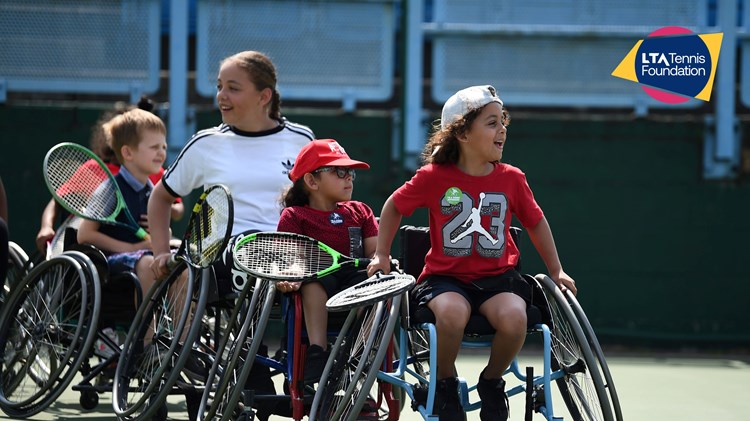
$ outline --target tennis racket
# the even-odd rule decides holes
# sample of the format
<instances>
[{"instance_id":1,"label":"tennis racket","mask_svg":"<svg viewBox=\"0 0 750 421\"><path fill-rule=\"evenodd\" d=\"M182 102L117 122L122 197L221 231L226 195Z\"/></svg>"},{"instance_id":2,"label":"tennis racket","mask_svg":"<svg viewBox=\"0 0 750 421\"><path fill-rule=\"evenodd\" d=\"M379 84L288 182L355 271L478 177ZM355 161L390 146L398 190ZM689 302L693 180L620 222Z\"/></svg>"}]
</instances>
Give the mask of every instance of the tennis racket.
<instances>
[{"instance_id":1,"label":"tennis racket","mask_svg":"<svg viewBox=\"0 0 750 421\"><path fill-rule=\"evenodd\" d=\"M372 304L400 294L413 288L416 282L414 277L410 275L401 273L393 273L386 275L377 273L371 277L336 294L326 301L327 310L335 312L340 311L347 311L354 308Z\"/></svg>"},{"instance_id":2,"label":"tennis racket","mask_svg":"<svg viewBox=\"0 0 750 421\"><path fill-rule=\"evenodd\" d=\"M232 231L233 221L233 201L230 191L223 185L219 184L210 187L203 192L194 205L189 223L179 249L167 266L171 269L177 265L178 260L183 260L192 266L198 268L206 268L212 264L226 247Z\"/></svg>"},{"instance_id":3,"label":"tennis racket","mask_svg":"<svg viewBox=\"0 0 750 421\"><path fill-rule=\"evenodd\" d=\"M300 234L277 232L260 232L251 234L237 242L234 248L234 260L238 267L250 274L257 277L273 281L297 281L321 278L346 266L365 267L371 260L365 258L359 259L346 256L317 240Z\"/></svg>"},{"instance_id":4,"label":"tennis racket","mask_svg":"<svg viewBox=\"0 0 750 421\"><path fill-rule=\"evenodd\" d=\"M130 230L140 239L149 239L149 235L136 221L128 210L121 192L114 177L99 157L90 150L78 144L65 142L57 145L50 149L46 155L44 162L44 178L49 190L57 202L64 208L71 213L82 218L105 224L120 226ZM116 220L122 213L125 217L126 223Z\"/></svg>"}]
</instances>

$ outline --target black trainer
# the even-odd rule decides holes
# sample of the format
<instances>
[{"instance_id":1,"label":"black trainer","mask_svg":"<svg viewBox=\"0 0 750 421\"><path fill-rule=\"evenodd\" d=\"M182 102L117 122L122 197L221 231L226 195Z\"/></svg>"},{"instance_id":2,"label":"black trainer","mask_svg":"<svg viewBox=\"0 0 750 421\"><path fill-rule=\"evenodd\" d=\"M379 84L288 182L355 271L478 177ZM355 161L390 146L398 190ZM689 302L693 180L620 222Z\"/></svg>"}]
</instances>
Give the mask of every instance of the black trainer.
<instances>
[{"instance_id":1,"label":"black trainer","mask_svg":"<svg viewBox=\"0 0 750 421\"><path fill-rule=\"evenodd\" d=\"M314 383L319 381L324 369L329 356L330 352L317 345L311 345L307 350L303 372L305 383Z\"/></svg>"},{"instance_id":2,"label":"black trainer","mask_svg":"<svg viewBox=\"0 0 750 421\"><path fill-rule=\"evenodd\" d=\"M477 386L477 390L482 403L480 413L480 419L483 421L504 421L508 419L509 411L508 398L504 390L505 382L502 378L496 379L485 379L481 372Z\"/></svg>"},{"instance_id":3,"label":"black trainer","mask_svg":"<svg viewBox=\"0 0 750 421\"><path fill-rule=\"evenodd\" d=\"M440 421L466 421L466 415L461 405L458 394L458 378L445 378L438 381L436 394L435 409Z\"/></svg>"}]
</instances>

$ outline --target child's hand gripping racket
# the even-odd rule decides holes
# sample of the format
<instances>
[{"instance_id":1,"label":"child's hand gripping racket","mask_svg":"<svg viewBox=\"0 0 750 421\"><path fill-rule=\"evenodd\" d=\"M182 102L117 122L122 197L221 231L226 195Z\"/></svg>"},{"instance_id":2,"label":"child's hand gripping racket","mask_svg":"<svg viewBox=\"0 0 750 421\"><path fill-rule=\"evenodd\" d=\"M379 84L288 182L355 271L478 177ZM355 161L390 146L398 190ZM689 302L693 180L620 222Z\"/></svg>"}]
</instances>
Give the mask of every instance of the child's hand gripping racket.
<instances>
[{"instance_id":1,"label":"child's hand gripping racket","mask_svg":"<svg viewBox=\"0 0 750 421\"><path fill-rule=\"evenodd\" d=\"M276 232L259 232L247 236L239 241L234 248L234 260L238 267L250 274L257 277L273 281L300 281L320 278L338 270L344 266L366 267L370 260L365 258L359 259L343 255L321 242L306 236L292 233Z\"/></svg>"},{"instance_id":2,"label":"child's hand gripping racket","mask_svg":"<svg viewBox=\"0 0 750 421\"><path fill-rule=\"evenodd\" d=\"M66 210L79 217L101 223L120 226L130 230L140 239L145 240L149 239L149 235L136 221L128 210L125 201L114 177L99 157L90 150L78 144L65 142L58 144L49 150L44 161L44 177L48 188L55 199ZM117 220L122 213L127 221L123 222Z\"/></svg>"},{"instance_id":3,"label":"child's hand gripping racket","mask_svg":"<svg viewBox=\"0 0 750 421\"><path fill-rule=\"evenodd\" d=\"M226 247L232 231L233 221L233 203L231 195L227 187L219 184L210 187L203 192L193 207L190 220L179 249L167 265L170 270L176 266L179 260L184 261L196 268L205 268L212 264Z\"/></svg>"}]
</instances>

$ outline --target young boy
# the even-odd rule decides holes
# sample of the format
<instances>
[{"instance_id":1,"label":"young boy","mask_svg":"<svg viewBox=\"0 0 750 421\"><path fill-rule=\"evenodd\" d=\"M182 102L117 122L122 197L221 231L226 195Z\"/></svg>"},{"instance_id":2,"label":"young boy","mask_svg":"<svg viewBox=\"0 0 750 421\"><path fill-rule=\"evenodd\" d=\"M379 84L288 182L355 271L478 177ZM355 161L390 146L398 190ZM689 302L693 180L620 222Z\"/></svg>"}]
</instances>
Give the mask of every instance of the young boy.
<instances>
[{"instance_id":1,"label":"young boy","mask_svg":"<svg viewBox=\"0 0 750 421\"><path fill-rule=\"evenodd\" d=\"M156 173L160 170L166 158L166 127L160 118L149 112L139 109L134 109L113 118L103 128L109 132L113 149L122 167L115 178L131 215L146 215L149 197L154 186L148 175ZM143 292L147 292L154 283L154 274L150 267L153 260L150 240L140 240L129 229L85 220L78 230L77 242L91 244L104 251L107 256L111 275L127 271L134 271L140 282Z\"/></svg>"},{"instance_id":2,"label":"young boy","mask_svg":"<svg viewBox=\"0 0 750 421\"><path fill-rule=\"evenodd\" d=\"M530 300L530 287L516 270L519 252L510 235L509 227L514 214L521 222L546 265L550 276L561 287L576 291L574 281L562 269L549 225L535 200L522 170L501 162L510 118L494 88L486 85L469 87L458 92L447 100L442 111L441 124L430 137L423 154L425 166L387 199L380 216L380 231L375 255L368 269L370 275L379 269L388 274L390 247L403 215L409 215L418 207L428 208L431 248L426 257L424 269L412 294L418 305L428 307L435 314L437 334L437 374L438 383L436 411L442 421L465 420L465 413L459 402L454 364L460 348L464 329L472 312L484 315L496 330L488 363L480 375L477 387L482 403L480 417L482 421L502 421L508 418L508 407L502 375L522 346L526 335L526 307Z\"/></svg>"}]
</instances>

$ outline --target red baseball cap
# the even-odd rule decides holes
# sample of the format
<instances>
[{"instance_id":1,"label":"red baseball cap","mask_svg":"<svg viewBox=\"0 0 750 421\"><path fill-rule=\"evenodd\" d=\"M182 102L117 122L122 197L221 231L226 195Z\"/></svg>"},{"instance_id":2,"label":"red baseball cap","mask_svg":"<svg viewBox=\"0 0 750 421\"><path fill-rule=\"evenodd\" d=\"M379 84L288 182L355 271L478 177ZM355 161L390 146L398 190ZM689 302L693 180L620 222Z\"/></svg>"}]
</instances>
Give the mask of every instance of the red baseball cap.
<instances>
[{"instance_id":1,"label":"red baseball cap","mask_svg":"<svg viewBox=\"0 0 750 421\"><path fill-rule=\"evenodd\" d=\"M289 174L290 179L295 182L305 174L313 171L321 167L330 166L358 168L359 169L368 169L371 167L367 163L350 159L342 146L335 139L317 139L310 142L301 149Z\"/></svg>"}]
</instances>

